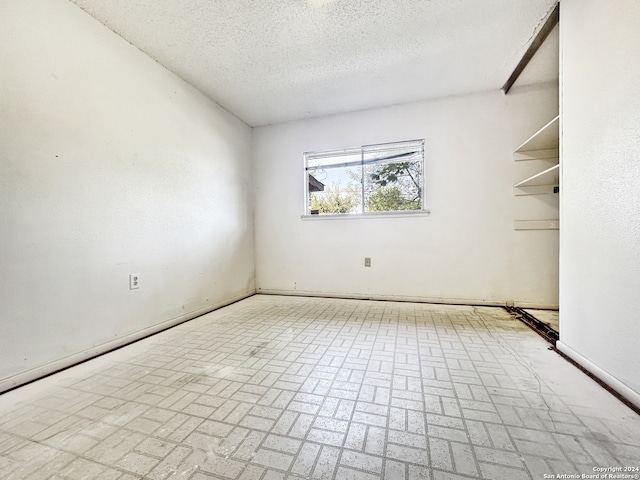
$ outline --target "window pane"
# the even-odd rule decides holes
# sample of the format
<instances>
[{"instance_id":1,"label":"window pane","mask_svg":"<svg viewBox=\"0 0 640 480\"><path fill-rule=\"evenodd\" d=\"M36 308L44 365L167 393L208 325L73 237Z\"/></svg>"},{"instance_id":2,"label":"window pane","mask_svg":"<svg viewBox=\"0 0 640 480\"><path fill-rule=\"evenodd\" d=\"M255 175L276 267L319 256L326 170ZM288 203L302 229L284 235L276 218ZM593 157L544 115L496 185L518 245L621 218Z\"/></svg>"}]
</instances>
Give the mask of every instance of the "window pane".
<instances>
[{"instance_id":1,"label":"window pane","mask_svg":"<svg viewBox=\"0 0 640 480\"><path fill-rule=\"evenodd\" d=\"M320 215L404 211L419 210L423 208L423 193L422 188L424 140L374 145L338 151L312 152L305 154L306 189L307 197L306 213Z\"/></svg>"},{"instance_id":2,"label":"window pane","mask_svg":"<svg viewBox=\"0 0 640 480\"><path fill-rule=\"evenodd\" d=\"M339 214L362 213L362 205L361 182L362 170L361 166L337 167L332 165L328 167L322 166L308 170L308 187L309 191L308 198L309 202L308 209L308 214Z\"/></svg>"},{"instance_id":3,"label":"window pane","mask_svg":"<svg viewBox=\"0 0 640 480\"><path fill-rule=\"evenodd\" d=\"M364 179L365 205L365 212L379 212L420 210L422 206L422 149L409 148L377 149L366 151L364 155L365 170Z\"/></svg>"}]
</instances>

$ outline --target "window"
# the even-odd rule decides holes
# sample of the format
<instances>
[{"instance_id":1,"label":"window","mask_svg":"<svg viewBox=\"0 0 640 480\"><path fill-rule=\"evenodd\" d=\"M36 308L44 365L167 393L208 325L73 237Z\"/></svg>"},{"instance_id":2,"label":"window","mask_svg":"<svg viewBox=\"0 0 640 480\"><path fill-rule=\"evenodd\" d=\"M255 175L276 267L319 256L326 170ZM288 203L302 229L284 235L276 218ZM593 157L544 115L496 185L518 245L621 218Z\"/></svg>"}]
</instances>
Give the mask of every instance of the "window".
<instances>
[{"instance_id":1,"label":"window","mask_svg":"<svg viewBox=\"0 0 640 480\"><path fill-rule=\"evenodd\" d=\"M411 212L424 210L423 170L424 166L424 140L408 141L364 146L345 150L305 153L305 214L313 215L370 214L384 212Z\"/></svg>"}]
</instances>

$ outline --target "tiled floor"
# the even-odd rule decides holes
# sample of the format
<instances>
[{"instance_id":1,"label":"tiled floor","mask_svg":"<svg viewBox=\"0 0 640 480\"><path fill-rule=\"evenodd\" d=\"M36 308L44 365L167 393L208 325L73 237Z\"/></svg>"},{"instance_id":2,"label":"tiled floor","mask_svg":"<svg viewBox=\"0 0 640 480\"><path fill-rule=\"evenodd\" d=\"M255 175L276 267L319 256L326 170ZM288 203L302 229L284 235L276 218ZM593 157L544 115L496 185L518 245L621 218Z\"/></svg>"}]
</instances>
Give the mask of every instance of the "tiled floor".
<instances>
[{"instance_id":1,"label":"tiled floor","mask_svg":"<svg viewBox=\"0 0 640 480\"><path fill-rule=\"evenodd\" d=\"M253 297L42 381L0 396L0 478L5 479L131 479L135 478L226 479L442 479L446 478L541 479L546 475L593 473L593 467L640 466L640 417L551 350L541 338L499 308L463 307L402 303L265 296Z\"/></svg>"}]
</instances>

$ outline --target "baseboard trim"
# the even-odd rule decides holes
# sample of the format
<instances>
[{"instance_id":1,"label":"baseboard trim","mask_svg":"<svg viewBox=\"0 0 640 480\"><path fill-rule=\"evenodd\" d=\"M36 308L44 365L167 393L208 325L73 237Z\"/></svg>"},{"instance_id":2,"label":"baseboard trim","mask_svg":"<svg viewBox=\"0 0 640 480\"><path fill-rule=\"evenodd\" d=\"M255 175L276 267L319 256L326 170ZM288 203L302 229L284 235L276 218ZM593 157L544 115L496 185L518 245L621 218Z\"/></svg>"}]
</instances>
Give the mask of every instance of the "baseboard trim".
<instances>
[{"instance_id":1,"label":"baseboard trim","mask_svg":"<svg viewBox=\"0 0 640 480\"><path fill-rule=\"evenodd\" d=\"M391 295L369 294L360 294L362 293L349 294L333 292L324 292L293 290L263 289L257 289L256 294L290 296L315 297L326 298L367 300L438 304L477 306L495 306L502 307L511 301L499 300L474 299L464 298L436 297ZM559 305L553 304L546 304L514 301L513 304L522 308L557 310Z\"/></svg>"},{"instance_id":2,"label":"baseboard trim","mask_svg":"<svg viewBox=\"0 0 640 480\"><path fill-rule=\"evenodd\" d=\"M155 334L237 302L252 296L257 292L253 290L233 296L211 305L173 318L152 326L91 348L56 360L4 379L0 380L0 394L27 384L91 359L110 352Z\"/></svg>"},{"instance_id":3,"label":"baseboard trim","mask_svg":"<svg viewBox=\"0 0 640 480\"><path fill-rule=\"evenodd\" d=\"M605 371L561 341L556 342L556 349L562 354L590 374L597 380L602 383L612 391L622 401L626 403L638 413L640 409L640 394L632 389L622 382Z\"/></svg>"}]
</instances>

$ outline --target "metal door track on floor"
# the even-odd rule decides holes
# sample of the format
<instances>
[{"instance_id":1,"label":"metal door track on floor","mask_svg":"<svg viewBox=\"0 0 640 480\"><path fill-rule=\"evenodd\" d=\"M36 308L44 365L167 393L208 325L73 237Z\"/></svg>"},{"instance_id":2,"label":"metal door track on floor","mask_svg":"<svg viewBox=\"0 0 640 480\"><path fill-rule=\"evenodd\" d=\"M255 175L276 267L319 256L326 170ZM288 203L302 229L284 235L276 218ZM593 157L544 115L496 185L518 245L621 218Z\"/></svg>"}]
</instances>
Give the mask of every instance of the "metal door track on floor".
<instances>
[{"instance_id":1,"label":"metal door track on floor","mask_svg":"<svg viewBox=\"0 0 640 480\"><path fill-rule=\"evenodd\" d=\"M558 332L556 331L547 324L541 321L521 308L506 306L505 309L516 319L521 321L527 325L548 341L554 348L559 338Z\"/></svg>"}]
</instances>

